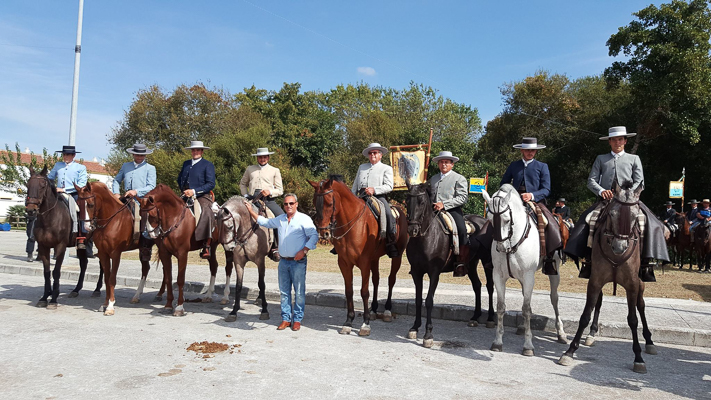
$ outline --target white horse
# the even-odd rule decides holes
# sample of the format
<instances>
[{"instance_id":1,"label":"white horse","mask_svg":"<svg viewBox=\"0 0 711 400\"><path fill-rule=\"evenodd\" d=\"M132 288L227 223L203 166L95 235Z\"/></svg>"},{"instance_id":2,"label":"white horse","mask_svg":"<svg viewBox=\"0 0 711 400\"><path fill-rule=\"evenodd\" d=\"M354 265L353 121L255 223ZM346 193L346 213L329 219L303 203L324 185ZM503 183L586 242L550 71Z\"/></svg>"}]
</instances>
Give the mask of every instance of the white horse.
<instances>
[{"instance_id":1,"label":"white horse","mask_svg":"<svg viewBox=\"0 0 711 400\"><path fill-rule=\"evenodd\" d=\"M517 334L524 333L525 337L522 355L534 356L530 325L531 311L531 299L536 271L542 267L544 254L541 254L539 237L535 221L526 211L524 203L512 185L505 184L491 198L486 191L481 192L489 208L488 218L493 221L494 233L494 242L492 246L493 278L497 294L497 311L498 321L495 339L491 347L491 351L502 351L503 343L506 282L510 276L521 283L524 300L522 309L523 325L518 327ZM558 309L558 288L560 281L560 275L549 275L550 285L550 297L556 317L556 329L559 343L568 343ZM560 269L561 258L556 252L555 258L556 270Z\"/></svg>"}]
</instances>

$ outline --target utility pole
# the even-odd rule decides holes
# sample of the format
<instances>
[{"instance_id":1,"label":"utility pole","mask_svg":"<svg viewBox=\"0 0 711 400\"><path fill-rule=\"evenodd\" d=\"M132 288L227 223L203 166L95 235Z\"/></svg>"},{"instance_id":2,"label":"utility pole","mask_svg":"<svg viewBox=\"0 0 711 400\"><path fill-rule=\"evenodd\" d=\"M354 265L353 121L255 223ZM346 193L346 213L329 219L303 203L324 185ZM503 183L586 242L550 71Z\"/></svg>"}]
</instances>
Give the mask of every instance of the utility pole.
<instances>
[{"instance_id":1,"label":"utility pole","mask_svg":"<svg viewBox=\"0 0 711 400\"><path fill-rule=\"evenodd\" d=\"M77 101L78 103L78 87L80 63L81 45L82 24L83 16L83 8L84 0L79 0L79 8L78 19L77 36L75 50L75 58L74 67L73 84L71 110L70 120L69 145L71 146L75 145L76 129Z\"/></svg>"}]
</instances>

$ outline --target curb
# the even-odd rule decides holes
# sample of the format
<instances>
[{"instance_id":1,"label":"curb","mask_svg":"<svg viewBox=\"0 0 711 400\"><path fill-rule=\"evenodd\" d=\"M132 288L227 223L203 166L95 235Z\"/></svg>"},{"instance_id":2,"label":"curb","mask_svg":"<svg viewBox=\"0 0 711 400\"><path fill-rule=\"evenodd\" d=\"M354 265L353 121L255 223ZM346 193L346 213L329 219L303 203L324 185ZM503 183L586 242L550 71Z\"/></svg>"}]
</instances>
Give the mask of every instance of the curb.
<instances>
[{"instance_id":1,"label":"curb","mask_svg":"<svg viewBox=\"0 0 711 400\"><path fill-rule=\"evenodd\" d=\"M711 330L676 328L669 327L661 328L650 327L655 342L698 347L711 347ZM437 304L433 306L432 318L468 322L475 311L473 307L456 304ZM306 304L346 309L346 299L344 294L334 293L329 290L306 293ZM600 322L598 336L631 340L632 336L629 327L626 323L608 323ZM0 273L34 276L44 276L43 267L7 265L0 265ZM416 305L414 300L392 299L392 314L415 316ZM555 318L533 314L531 318L531 330L555 332ZM504 326L516 327L523 322L522 312L518 311L506 311L504 317ZM204 293L207 289L207 283L186 281L184 287L185 293ZM140 282L140 278L117 276L116 285L137 288ZM580 319L563 319L565 332L576 332ZM241 299L255 299L259 291L243 285ZM74 282L78 281L79 271L62 271L60 279ZM278 303L280 299L280 291L266 290L267 300ZM154 279L146 279L145 288L160 289L162 281ZM85 272L85 282L96 282L100 274ZM362 300L354 297L355 309L363 310ZM224 284L215 284L215 294L224 292ZM483 309L479 323L486 323L486 314ZM426 316L426 312L423 304L422 316ZM642 338L641 323L638 336ZM173 284L175 290L178 284Z\"/></svg>"}]
</instances>

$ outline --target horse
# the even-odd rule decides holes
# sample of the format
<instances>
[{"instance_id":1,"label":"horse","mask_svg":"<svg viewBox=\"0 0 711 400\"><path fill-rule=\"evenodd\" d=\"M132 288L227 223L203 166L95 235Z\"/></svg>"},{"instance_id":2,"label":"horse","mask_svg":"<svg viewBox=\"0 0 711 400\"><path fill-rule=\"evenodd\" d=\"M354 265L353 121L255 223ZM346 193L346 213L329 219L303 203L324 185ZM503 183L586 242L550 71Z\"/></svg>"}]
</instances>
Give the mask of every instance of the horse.
<instances>
[{"instance_id":1,"label":"horse","mask_svg":"<svg viewBox=\"0 0 711 400\"><path fill-rule=\"evenodd\" d=\"M428 274L430 282L427 297L425 303L427 314L426 331L423 342L424 347L429 348L433 345L433 337L432 332L433 326L431 318L433 305L433 301L440 274L444 272L452 272L454 268L454 259L451 248L449 234L436 220L440 212L434 213L430 198L431 188L429 183L410 185L408 180L407 208L409 241L407 245L407 257L411 267L411 274L416 290L415 305L422 305L423 281L424 274ZM481 282L477 273L477 266L480 259L484 265L491 264L491 251L480 244L473 238L483 230L487 220L479 215L465 215L465 219L470 221L477 230L470 235L470 244L472 248L468 262L468 275L475 293L476 302L474 314L467 325L477 327L478 319L481 315ZM494 320L493 301L493 288L492 269L484 267L485 274L487 278L487 290L489 294L489 308L487 325L493 327ZM409 330L408 338L416 340L418 330L421 325L422 306L417 306L414 324Z\"/></svg>"},{"instance_id":2,"label":"horse","mask_svg":"<svg viewBox=\"0 0 711 400\"><path fill-rule=\"evenodd\" d=\"M559 226L562 240L562 248L566 248L565 247L570 236L570 231L562 215L556 213L552 213L557 222ZM565 263L567 259L566 253L563 253L561 259L562 263Z\"/></svg>"},{"instance_id":3,"label":"horse","mask_svg":"<svg viewBox=\"0 0 711 400\"><path fill-rule=\"evenodd\" d=\"M685 214L679 213L677 211L675 218L675 222L679 228L677 233L673 240L672 244L675 250L675 257L672 261L675 266L678 262L679 269L683 269L684 261L684 257L687 252L689 252L689 258L690 270L692 267L691 255L694 251L694 243L691 238L690 223Z\"/></svg>"},{"instance_id":4,"label":"horse","mask_svg":"<svg viewBox=\"0 0 711 400\"><path fill-rule=\"evenodd\" d=\"M701 270L709 271L711 262L711 223L704 222L695 227L694 238L694 247L696 250L697 260L697 264L700 272Z\"/></svg>"},{"instance_id":5,"label":"horse","mask_svg":"<svg viewBox=\"0 0 711 400\"><path fill-rule=\"evenodd\" d=\"M346 185L332 178L316 182L308 181L315 190L313 201L316 211L314 221L321 237L330 241L334 246L338 255L338 264L344 280L347 303L347 318L339 332L343 334L350 334L355 315L353 297L353 265L357 266L361 272L362 280L361 295L365 309L363 313L363 323L358 333L361 336L369 336L371 331L370 320L376 319L378 310L379 260L385 253L385 239L379 237L379 222L369 210L366 201L354 195ZM392 290L396 280L396 275L401 265L403 252L407 244L407 222L403 210L397 206L393 206L400 212L397 221L398 236L396 245L400 255L391 259L388 295L383 316L385 322L392 321ZM372 272L373 296L370 312L368 312L369 288L369 277Z\"/></svg>"},{"instance_id":6,"label":"horse","mask_svg":"<svg viewBox=\"0 0 711 400\"><path fill-rule=\"evenodd\" d=\"M640 248L642 241L642 228L638 217L640 213L639 196L643 189L641 185L636 189L622 188L613 182L614 197L601 213L594 232L591 262L592 269L588 284L586 302L576 334L568 349L560 358L558 363L564 366L572 365L574 352L578 349L581 336L590 319L591 309L601 302L601 292L604 285L609 282L613 282L615 294L618 283L625 288L628 307L628 321L631 331L635 356L633 367L633 372L646 373L647 370L641 355L641 347L638 341L638 323L636 310L639 312L643 327L643 335L646 342L645 351L649 354L657 354L656 348L652 341L645 314L645 304L643 296L645 284L638 276L641 261Z\"/></svg>"},{"instance_id":7,"label":"horse","mask_svg":"<svg viewBox=\"0 0 711 400\"><path fill-rule=\"evenodd\" d=\"M60 283L61 269L67 247L73 247L76 239L76 234L72 233L72 220L69 209L65 202L61 201L54 185L47 177L47 165L38 174L30 166L30 177L27 183L28 193L26 199L26 213L36 215L33 234L38 245L38 253L44 267L45 286L43 295L36 306L50 309L56 309ZM80 273L77 285L67 297L77 297L79 292L82 288L88 261L85 249L77 249L80 266ZM99 297L103 275L101 270L99 280L92 296ZM56 258L55 267L50 272L50 251L53 247ZM51 294L51 301L46 301ZM52 277L55 281L52 286Z\"/></svg>"},{"instance_id":8,"label":"horse","mask_svg":"<svg viewBox=\"0 0 711 400\"><path fill-rule=\"evenodd\" d=\"M187 315L184 308L184 295L183 291L188 252L202 249L204 241L196 241L194 235L196 221L193 213L188 210L188 205L183 201L166 184L159 184L139 200L141 210L147 213L146 231L151 239L156 240L160 260L163 265L163 283L167 289L167 300L165 310L173 310L172 269L172 255L178 259L178 294L177 305L173 312L174 317ZM203 301L208 302L212 301L216 273L218 266L215 251L218 244L217 231L213 230L211 238L209 263L211 275L210 287ZM210 210L203 210L203 212L213 212Z\"/></svg>"},{"instance_id":9,"label":"horse","mask_svg":"<svg viewBox=\"0 0 711 400\"><path fill-rule=\"evenodd\" d=\"M84 187L75 186L78 194L78 203L86 231L91 235L97 248L99 261L105 276L106 289L106 299L100 309L106 316L114 315L115 293L116 279L121 258L123 252L140 248L142 253L147 252L148 258L141 254L142 275L140 283L135 294L131 300L132 304L139 303L150 268L150 255L153 244L143 248L141 241L133 241L134 218L128 203L134 200L127 198L125 204L117 199L105 184L100 182L89 183ZM162 286L157 298L161 298L166 286Z\"/></svg>"},{"instance_id":10,"label":"horse","mask_svg":"<svg viewBox=\"0 0 711 400\"><path fill-rule=\"evenodd\" d=\"M497 313L498 321L495 339L491 347L491 351L503 351L503 343L506 281L509 277L517 279L521 285L524 298L522 310L523 320L523 329L525 337L522 354L526 356L534 356L530 325L531 311L531 301L536 271L542 267L544 251L541 251L539 236L535 228L536 222L528 213L519 193L509 184L504 184L491 198L486 191L481 192L490 210L489 217L493 219L493 235L495 244L491 247L492 261L494 266L493 277L497 293ZM568 344L558 309L558 288L560 281L560 274L548 275L550 286L550 299L554 310L556 322L557 342ZM561 258L558 251L554 253L555 269L560 271Z\"/></svg>"},{"instance_id":11,"label":"horse","mask_svg":"<svg viewBox=\"0 0 711 400\"><path fill-rule=\"evenodd\" d=\"M225 320L229 322L236 321L237 313L240 309L240 299L243 282L244 268L247 262L251 261L257 265L259 277L259 293L257 300L262 306L260 320L269 320L265 290L265 258L269 252L270 246L268 239L269 235L267 228L261 227L252 220L249 213L243 204L245 198L241 196L233 196L225 202L218 212L216 219L216 230L218 234L218 240L225 250L230 272L233 262L236 267L236 284L235 303L233 309ZM230 274L226 278L225 291L222 304L227 304L229 294Z\"/></svg>"}]
</instances>

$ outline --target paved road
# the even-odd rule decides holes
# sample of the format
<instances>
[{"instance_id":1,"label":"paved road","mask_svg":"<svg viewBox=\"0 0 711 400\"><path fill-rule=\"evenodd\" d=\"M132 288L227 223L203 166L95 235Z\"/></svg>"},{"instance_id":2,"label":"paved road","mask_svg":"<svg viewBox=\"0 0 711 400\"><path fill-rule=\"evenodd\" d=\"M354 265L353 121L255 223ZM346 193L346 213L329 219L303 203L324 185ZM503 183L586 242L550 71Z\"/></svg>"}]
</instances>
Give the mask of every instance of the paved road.
<instances>
[{"instance_id":1,"label":"paved road","mask_svg":"<svg viewBox=\"0 0 711 400\"><path fill-rule=\"evenodd\" d=\"M308 306L301 332L275 331L279 314L273 307L271 321L259 321L257 307L249 304L236 323L224 323L225 310L217 304L190 304L190 314L179 319L162 313L160 304L127 304L134 290L123 287L117 291L121 312L109 318L96 311L102 300L84 295L72 300L61 295L59 308L54 311L33 307L43 286L41 277L0 273L0 399L20 399L104 398L108 399L179 398L273 398L281 395L290 398L482 398L641 398L711 398L711 348L659 344L659 356L645 355L649 374L641 375L630 371L633 358L630 341L601 338L594 348L580 348L573 367L563 367L554 363L567 346L556 343L553 333L537 332L534 336L536 357L521 357L522 338L507 327L503 354L488 351L494 332L485 328L464 328L461 322L437 320L434 349L427 349L404 336L412 323L412 317L402 315L389 324L376 320L370 338L337 334L344 313L339 308ZM191 343L205 340L239 346L208 359L186 349ZM72 285L63 285L61 293L67 293Z\"/></svg>"}]
</instances>

